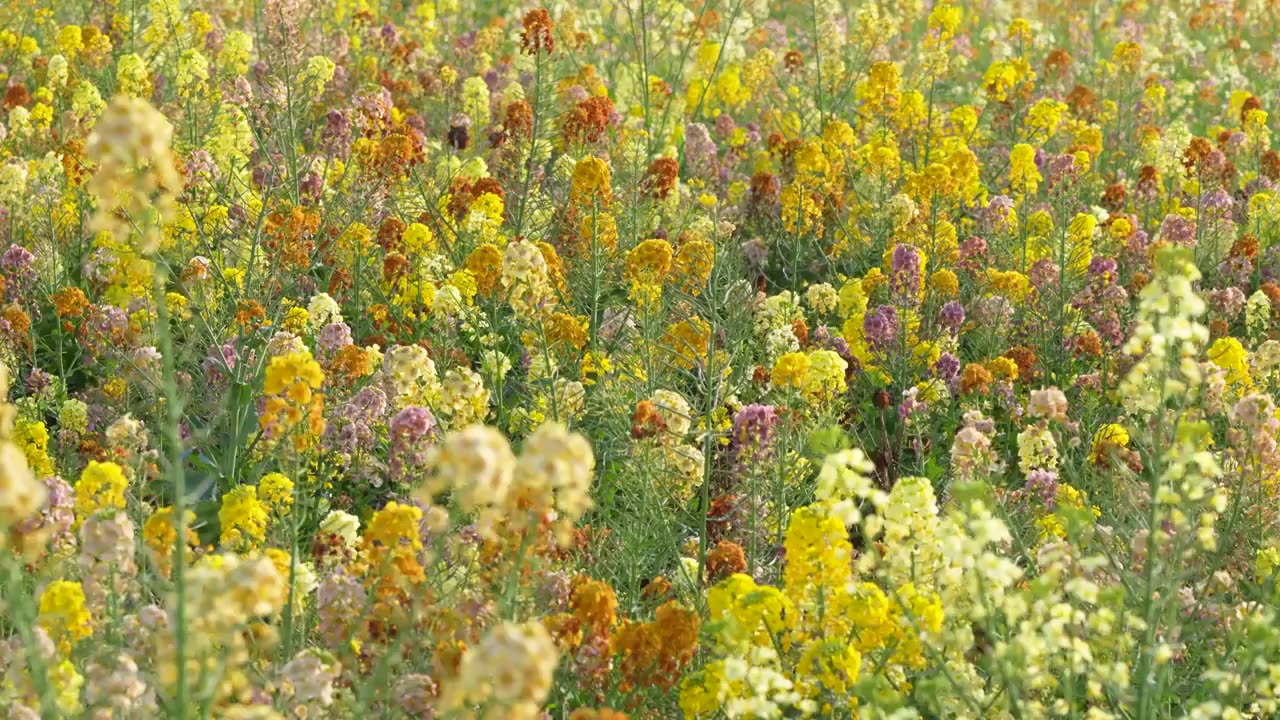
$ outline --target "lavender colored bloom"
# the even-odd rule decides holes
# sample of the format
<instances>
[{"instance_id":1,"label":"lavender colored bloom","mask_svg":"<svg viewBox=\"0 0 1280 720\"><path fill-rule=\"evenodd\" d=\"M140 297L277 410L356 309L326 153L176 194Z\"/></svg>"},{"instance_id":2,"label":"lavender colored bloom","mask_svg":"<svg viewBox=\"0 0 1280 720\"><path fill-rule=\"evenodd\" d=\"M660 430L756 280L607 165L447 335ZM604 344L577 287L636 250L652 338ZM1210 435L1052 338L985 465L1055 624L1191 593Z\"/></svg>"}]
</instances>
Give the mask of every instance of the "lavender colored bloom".
<instances>
[{"instance_id":1,"label":"lavender colored bloom","mask_svg":"<svg viewBox=\"0 0 1280 720\"><path fill-rule=\"evenodd\" d=\"M1075 176L1077 169L1074 155L1068 154L1062 154L1053 156L1043 163L1045 167L1043 169L1047 184L1052 187ZM1039 157L1039 150L1037 156Z\"/></svg>"},{"instance_id":2,"label":"lavender colored bloom","mask_svg":"<svg viewBox=\"0 0 1280 720\"><path fill-rule=\"evenodd\" d=\"M732 451L736 462L741 467L747 462L763 462L770 457L778 418L775 408L767 405L753 404L742 407L734 416L732 430Z\"/></svg>"},{"instance_id":3,"label":"lavender colored bloom","mask_svg":"<svg viewBox=\"0 0 1280 720\"><path fill-rule=\"evenodd\" d=\"M899 299L909 304L915 304L919 296L919 291L921 287L921 264L919 252L911 245L904 243L900 243L895 246L892 256L891 267L891 287L894 297Z\"/></svg>"},{"instance_id":4,"label":"lavender colored bloom","mask_svg":"<svg viewBox=\"0 0 1280 720\"><path fill-rule=\"evenodd\" d=\"M1029 282L1037 289L1045 290L1056 285L1060 276L1060 267L1050 259L1045 258L1034 262L1028 271Z\"/></svg>"},{"instance_id":5,"label":"lavender colored bloom","mask_svg":"<svg viewBox=\"0 0 1280 720\"><path fill-rule=\"evenodd\" d=\"M1009 301L1002 296L994 295L980 299L975 308L975 319L981 324L997 328L1002 327L1011 320L1014 314L1014 309Z\"/></svg>"},{"instance_id":6,"label":"lavender colored bloom","mask_svg":"<svg viewBox=\"0 0 1280 720\"><path fill-rule=\"evenodd\" d=\"M71 529L75 519L74 512L75 495L72 486L57 475L41 478L47 489L47 500L40 513L19 523L15 529L21 535L31 535L41 531L49 533L46 542L54 552L75 547L76 537Z\"/></svg>"},{"instance_id":7,"label":"lavender colored bloom","mask_svg":"<svg viewBox=\"0 0 1280 720\"><path fill-rule=\"evenodd\" d=\"M865 336L872 349L883 352L895 344L899 336L899 319L896 307L889 305L882 305L864 315L863 327Z\"/></svg>"},{"instance_id":8,"label":"lavender colored bloom","mask_svg":"<svg viewBox=\"0 0 1280 720\"><path fill-rule=\"evenodd\" d=\"M52 376L47 372L42 369L37 367L32 369L28 375L26 381L26 385L30 395L39 396L52 388L53 382Z\"/></svg>"},{"instance_id":9,"label":"lavender colored bloom","mask_svg":"<svg viewBox=\"0 0 1280 720\"><path fill-rule=\"evenodd\" d=\"M1253 273L1253 262L1247 257L1240 256L1236 257L1229 257L1218 265L1218 270L1232 283L1241 287L1248 287Z\"/></svg>"},{"instance_id":10,"label":"lavender colored bloom","mask_svg":"<svg viewBox=\"0 0 1280 720\"><path fill-rule=\"evenodd\" d=\"M943 305L939 312L939 324L943 327L953 336L957 335L963 325L965 318L965 311L961 303L955 300L950 300Z\"/></svg>"},{"instance_id":11,"label":"lavender colored bloom","mask_svg":"<svg viewBox=\"0 0 1280 720\"><path fill-rule=\"evenodd\" d=\"M1105 276L1114 274L1117 268L1117 264L1115 259L1104 256L1093 256L1088 267L1088 272L1093 275L1100 276Z\"/></svg>"},{"instance_id":12,"label":"lavender colored bloom","mask_svg":"<svg viewBox=\"0 0 1280 720\"><path fill-rule=\"evenodd\" d=\"M221 346L211 347L209 355L201 364L209 381L214 382L222 380L226 374L234 370L238 361L238 355L233 343L228 343Z\"/></svg>"},{"instance_id":13,"label":"lavender colored bloom","mask_svg":"<svg viewBox=\"0 0 1280 720\"><path fill-rule=\"evenodd\" d=\"M700 123L689 123L685 129L685 144L684 149L687 167L698 177L707 178L715 177L718 170L718 149L706 126Z\"/></svg>"},{"instance_id":14,"label":"lavender colored bloom","mask_svg":"<svg viewBox=\"0 0 1280 720\"><path fill-rule=\"evenodd\" d=\"M409 481L413 479L412 475L423 472L426 464L426 454L436 435L437 422L430 410L422 407L412 406L404 409L393 418L390 425L391 444L388 459L388 466L392 479L399 481ZM375 487L381 485L375 480Z\"/></svg>"},{"instance_id":15,"label":"lavender colored bloom","mask_svg":"<svg viewBox=\"0 0 1280 720\"><path fill-rule=\"evenodd\" d=\"M722 113L716 117L715 124L716 134L723 140L727 140L732 134L737 126L732 116L727 113Z\"/></svg>"},{"instance_id":16,"label":"lavender colored bloom","mask_svg":"<svg viewBox=\"0 0 1280 720\"><path fill-rule=\"evenodd\" d=\"M87 350L91 358L96 359L109 352L114 351L122 352L128 349L126 341L129 331L129 319L124 311L114 306L104 305L94 307L83 327L82 347Z\"/></svg>"},{"instance_id":17,"label":"lavender colored bloom","mask_svg":"<svg viewBox=\"0 0 1280 720\"><path fill-rule=\"evenodd\" d=\"M959 246L958 268L972 272L980 272L985 264L985 260L988 250L988 245L985 239L975 236L967 239Z\"/></svg>"},{"instance_id":18,"label":"lavender colored bloom","mask_svg":"<svg viewBox=\"0 0 1280 720\"><path fill-rule=\"evenodd\" d=\"M1055 508L1057 500L1056 496L1058 485L1058 476L1056 471L1045 469L1033 469L1028 473L1026 482L1024 487L1026 491L1041 498L1045 505L1051 510Z\"/></svg>"},{"instance_id":19,"label":"lavender colored bloom","mask_svg":"<svg viewBox=\"0 0 1280 720\"><path fill-rule=\"evenodd\" d=\"M322 146L330 153L334 155L345 155L349 150L352 140L352 131L350 119L344 111L334 109L327 112L325 125L322 134Z\"/></svg>"},{"instance_id":20,"label":"lavender colored bloom","mask_svg":"<svg viewBox=\"0 0 1280 720\"><path fill-rule=\"evenodd\" d=\"M742 243L741 248L743 255L747 262L754 270L759 271L765 268L768 262L769 248L762 238L756 237Z\"/></svg>"},{"instance_id":21,"label":"lavender colored bloom","mask_svg":"<svg viewBox=\"0 0 1280 720\"><path fill-rule=\"evenodd\" d=\"M186 165L187 189L204 185L206 180L216 180L221 175L216 163L208 152L202 149L194 152L189 156Z\"/></svg>"},{"instance_id":22,"label":"lavender colored bloom","mask_svg":"<svg viewBox=\"0 0 1280 720\"><path fill-rule=\"evenodd\" d=\"M1161 225L1160 232L1161 239L1174 244L1192 247L1196 244L1196 224L1175 213L1171 213L1165 217Z\"/></svg>"},{"instance_id":23,"label":"lavender colored bloom","mask_svg":"<svg viewBox=\"0 0 1280 720\"><path fill-rule=\"evenodd\" d=\"M317 339L318 350L317 355L322 363L332 357L342 348L353 343L350 327L343 321L329 324L322 328Z\"/></svg>"},{"instance_id":24,"label":"lavender colored bloom","mask_svg":"<svg viewBox=\"0 0 1280 720\"><path fill-rule=\"evenodd\" d=\"M324 179L317 173L312 172L305 175L300 185L300 192L307 197L314 201L319 199L322 193L324 185Z\"/></svg>"},{"instance_id":25,"label":"lavender colored bloom","mask_svg":"<svg viewBox=\"0 0 1280 720\"><path fill-rule=\"evenodd\" d=\"M1205 194L1203 200L1203 206L1206 210L1211 211L1215 214L1221 216L1226 216L1234 205L1234 201L1230 194L1221 188L1212 192Z\"/></svg>"},{"instance_id":26,"label":"lavender colored bloom","mask_svg":"<svg viewBox=\"0 0 1280 720\"><path fill-rule=\"evenodd\" d=\"M828 348L837 353L840 357L846 361L847 365L845 374L846 380L850 380L862 371L861 363L853 353L846 340L841 337L834 337L828 345Z\"/></svg>"},{"instance_id":27,"label":"lavender colored bloom","mask_svg":"<svg viewBox=\"0 0 1280 720\"><path fill-rule=\"evenodd\" d=\"M359 449L371 447L377 438L373 428L384 418L387 411L387 398L382 390L372 385L362 389L349 400L336 408L326 428L325 435L325 442L328 447L344 454L355 454Z\"/></svg>"},{"instance_id":28,"label":"lavender colored bloom","mask_svg":"<svg viewBox=\"0 0 1280 720\"><path fill-rule=\"evenodd\" d=\"M1208 293L1208 303L1214 312L1229 320L1236 318L1244 309L1247 299L1242 291L1237 287L1214 289Z\"/></svg>"},{"instance_id":29,"label":"lavender colored bloom","mask_svg":"<svg viewBox=\"0 0 1280 720\"><path fill-rule=\"evenodd\" d=\"M958 381L961 369L961 364L958 358L950 352L942 352L934 363L933 368L933 375L939 380L947 384L949 387Z\"/></svg>"},{"instance_id":30,"label":"lavender colored bloom","mask_svg":"<svg viewBox=\"0 0 1280 720\"><path fill-rule=\"evenodd\" d=\"M0 258L0 270L2 268L10 285L9 293L19 295L26 286L33 275L32 266L35 258L33 254L25 248L16 244L11 244L6 252Z\"/></svg>"},{"instance_id":31,"label":"lavender colored bloom","mask_svg":"<svg viewBox=\"0 0 1280 720\"><path fill-rule=\"evenodd\" d=\"M897 409L898 415L901 420L906 421L913 415L927 411L928 404L919 400L918 399L919 388L913 387L903 393L903 399Z\"/></svg>"}]
</instances>

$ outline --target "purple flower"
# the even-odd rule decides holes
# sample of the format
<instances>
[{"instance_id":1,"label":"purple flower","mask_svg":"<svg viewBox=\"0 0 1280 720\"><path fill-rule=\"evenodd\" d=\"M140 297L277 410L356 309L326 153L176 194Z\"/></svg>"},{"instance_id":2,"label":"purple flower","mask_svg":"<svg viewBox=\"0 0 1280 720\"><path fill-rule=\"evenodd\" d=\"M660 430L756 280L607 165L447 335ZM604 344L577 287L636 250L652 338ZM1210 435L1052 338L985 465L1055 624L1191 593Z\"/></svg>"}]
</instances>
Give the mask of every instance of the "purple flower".
<instances>
[{"instance_id":1,"label":"purple flower","mask_svg":"<svg viewBox=\"0 0 1280 720\"><path fill-rule=\"evenodd\" d=\"M988 251L988 245L985 239L975 236L967 239L960 245L958 266L962 269L972 272L978 272L983 268L985 257Z\"/></svg>"},{"instance_id":2,"label":"purple flower","mask_svg":"<svg viewBox=\"0 0 1280 720\"><path fill-rule=\"evenodd\" d=\"M714 177L718 172L718 149L706 126L700 123L689 123L685 129L685 141L684 150L687 167L698 177L707 178Z\"/></svg>"},{"instance_id":3,"label":"purple flower","mask_svg":"<svg viewBox=\"0 0 1280 720\"><path fill-rule=\"evenodd\" d=\"M897 309L891 305L882 305L864 315L864 334L871 348L881 352L885 351L895 344L899 335L899 321Z\"/></svg>"},{"instance_id":4,"label":"purple flower","mask_svg":"<svg viewBox=\"0 0 1280 720\"><path fill-rule=\"evenodd\" d=\"M1094 256L1091 260L1088 268L1088 272L1093 275L1102 276L1106 276L1114 274L1117 268L1117 264L1115 259L1104 256Z\"/></svg>"},{"instance_id":5,"label":"purple flower","mask_svg":"<svg viewBox=\"0 0 1280 720\"><path fill-rule=\"evenodd\" d=\"M1160 238L1174 244L1192 247L1196 244L1196 224L1175 213L1171 213L1164 218L1160 228Z\"/></svg>"},{"instance_id":6,"label":"purple flower","mask_svg":"<svg viewBox=\"0 0 1280 720\"><path fill-rule=\"evenodd\" d=\"M362 389L353 397L335 409L326 427L324 442L326 447L346 456L349 472L354 479L367 482L374 486L381 486L384 468L376 454L369 451L374 447L380 434L374 429L382 423L387 411L387 400L382 390L372 385Z\"/></svg>"},{"instance_id":7,"label":"purple flower","mask_svg":"<svg viewBox=\"0 0 1280 720\"><path fill-rule=\"evenodd\" d=\"M424 472L426 463L426 454L436 435L437 423L431 411L424 407L411 406L400 411L392 420L390 424L391 444L388 457L388 466L392 478L399 481L409 481L413 479L412 474Z\"/></svg>"},{"instance_id":8,"label":"purple flower","mask_svg":"<svg viewBox=\"0 0 1280 720\"><path fill-rule=\"evenodd\" d=\"M963 306L957 300L950 300L943 305L939 312L939 324L946 329L953 336L957 335L963 325L965 318L965 312Z\"/></svg>"},{"instance_id":9,"label":"purple flower","mask_svg":"<svg viewBox=\"0 0 1280 720\"><path fill-rule=\"evenodd\" d=\"M994 295L982 299L977 304L975 310L975 319L981 324L996 328L1002 327L1014 316L1014 309L1010 302L1002 296Z\"/></svg>"},{"instance_id":10,"label":"purple flower","mask_svg":"<svg viewBox=\"0 0 1280 720\"><path fill-rule=\"evenodd\" d=\"M767 266L769 250L768 246L763 239L759 237L755 237L742 243L741 248L744 257L751 268L758 272Z\"/></svg>"},{"instance_id":11,"label":"purple flower","mask_svg":"<svg viewBox=\"0 0 1280 720\"><path fill-rule=\"evenodd\" d=\"M331 358L342 348L353 343L350 327L344 322L335 322L327 325L321 329L317 341L319 359L322 363Z\"/></svg>"},{"instance_id":12,"label":"purple flower","mask_svg":"<svg viewBox=\"0 0 1280 720\"><path fill-rule=\"evenodd\" d=\"M1060 269L1058 265L1048 258L1044 258L1033 263L1028 272L1030 283L1038 289L1043 290L1053 287L1057 284L1060 274Z\"/></svg>"},{"instance_id":13,"label":"purple flower","mask_svg":"<svg viewBox=\"0 0 1280 720\"><path fill-rule=\"evenodd\" d=\"M763 462L770 456L778 417L774 407L766 405L754 404L744 406L734 415L732 429L732 450L735 460L741 468L748 461Z\"/></svg>"},{"instance_id":14,"label":"purple flower","mask_svg":"<svg viewBox=\"0 0 1280 720\"><path fill-rule=\"evenodd\" d=\"M921 263L918 251L911 245L904 243L898 243L893 250L891 268L891 287L893 296L909 304L915 304L918 298L921 285L921 279L920 275Z\"/></svg>"},{"instance_id":15,"label":"purple flower","mask_svg":"<svg viewBox=\"0 0 1280 720\"><path fill-rule=\"evenodd\" d=\"M1058 485L1058 476L1056 471L1045 469L1033 469L1028 474L1024 489L1030 493L1039 496L1049 509L1055 509L1057 500L1056 496Z\"/></svg>"},{"instance_id":16,"label":"purple flower","mask_svg":"<svg viewBox=\"0 0 1280 720\"><path fill-rule=\"evenodd\" d=\"M900 419L905 421L909 419L913 414L922 413L927 410L927 403L918 400L919 389L914 386L903 393L903 399L898 408L898 414Z\"/></svg>"},{"instance_id":17,"label":"purple flower","mask_svg":"<svg viewBox=\"0 0 1280 720\"><path fill-rule=\"evenodd\" d=\"M958 379L961 371L961 364L958 358L950 352L942 352L934 363L933 368L933 372L935 377L949 386L953 385Z\"/></svg>"}]
</instances>

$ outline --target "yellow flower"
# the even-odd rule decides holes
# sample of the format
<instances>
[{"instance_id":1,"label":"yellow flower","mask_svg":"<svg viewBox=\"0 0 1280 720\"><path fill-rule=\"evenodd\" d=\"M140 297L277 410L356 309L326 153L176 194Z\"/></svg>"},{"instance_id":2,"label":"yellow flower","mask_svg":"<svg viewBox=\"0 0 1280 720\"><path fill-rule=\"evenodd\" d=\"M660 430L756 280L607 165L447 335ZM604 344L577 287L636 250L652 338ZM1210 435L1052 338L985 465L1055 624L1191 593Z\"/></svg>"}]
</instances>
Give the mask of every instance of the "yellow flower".
<instances>
[{"instance_id":1,"label":"yellow flower","mask_svg":"<svg viewBox=\"0 0 1280 720\"><path fill-rule=\"evenodd\" d=\"M122 509L126 506L125 492L129 483L121 466L113 462L104 462L91 461L82 472L79 480L75 486L75 509L78 523L102 509Z\"/></svg>"},{"instance_id":2,"label":"yellow flower","mask_svg":"<svg viewBox=\"0 0 1280 720\"><path fill-rule=\"evenodd\" d=\"M1240 341L1232 337L1223 337L1215 341L1208 351L1208 358L1217 366L1228 372L1226 379L1228 384L1249 387L1253 384L1248 371L1248 354Z\"/></svg>"},{"instance_id":3,"label":"yellow flower","mask_svg":"<svg viewBox=\"0 0 1280 720\"><path fill-rule=\"evenodd\" d=\"M589 205L593 202L598 202L602 205L608 204L612 200L611 183L611 172L608 165L602 159L591 156L587 156L575 164L572 177L571 200L575 205Z\"/></svg>"},{"instance_id":4,"label":"yellow flower","mask_svg":"<svg viewBox=\"0 0 1280 720\"><path fill-rule=\"evenodd\" d=\"M273 357L267 369L264 390L268 395L281 395L288 389L296 402L307 402L311 395L304 388L318 389L323 382L324 376L320 367L307 350Z\"/></svg>"},{"instance_id":5,"label":"yellow flower","mask_svg":"<svg viewBox=\"0 0 1280 720\"><path fill-rule=\"evenodd\" d=\"M1010 187L1014 190L1030 194L1034 194L1043 178L1035 164L1035 149L1030 145L1021 142L1013 148L1010 157Z\"/></svg>"},{"instance_id":6,"label":"yellow flower","mask_svg":"<svg viewBox=\"0 0 1280 720\"><path fill-rule=\"evenodd\" d=\"M268 515L267 510L258 499L257 488L251 485L240 485L223 496L219 516L221 527L220 543L229 549L240 550L248 550L260 544L265 538Z\"/></svg>"},{"instance_id":7,"label":"yellow flower","mask_svg":"<svg viewBox=\"0 0 1280 720\"><path fill-rule=\"evenodd\" d=\"M1130 436L1128 432L1123 426L1116 424L1105 424L1096 431L1092 439L1091 451L1089 457L1090 461L1096 463L1105 458L1108 451L1113 448L1127 448L1130 441Z\"/></svg>"},{"instance_id":8,"label":"yellow flower","mask_svg":"<svg viewBox=\"0 0 1280 720\"><path fill-rule=\"evenodd\" d=\"M91 622L92 618L86 607L86 597L80 582L64 580L58 580L51 583L45 588L40 597L38 622L63 654L67 654L76 643L92 634Z\"/></svg>"},{"instance_id":9,"label":"yellow flower","mask_svg":"<svg viewBox=\"0 0 1280 720\"><path fill-rule=\"evenodd\" d=\"M801 352L789 352L778 358L774 365L771 376L774 385L783 388L803 388L807 382L811 363L809 357Z\"/></svg>"},{"instance_id":10,"label":"yellow flower","mask_svg":"<svg viewBox=\"0 0 1280 720\"><path fill-rule=\"evenodd\" d=\"M294 483L282 473L270 473L262 477L258 486L258 493L269 510L279 511L283 515L287 515L292 507L294 500Z\"/></svg>"},{"instance_id":11,"label":"yellow flower","mask_svg":"<svg viewBox=\"0 0 1280 720\"><path fill-rule=\"evenodd\" d=\"M1009 358L1001 356L994 359L988 363L987 368L994 377L1003 377L1012 382L1018 378L1018 367L1016 363Z\"/></svg>"}]
</instances>

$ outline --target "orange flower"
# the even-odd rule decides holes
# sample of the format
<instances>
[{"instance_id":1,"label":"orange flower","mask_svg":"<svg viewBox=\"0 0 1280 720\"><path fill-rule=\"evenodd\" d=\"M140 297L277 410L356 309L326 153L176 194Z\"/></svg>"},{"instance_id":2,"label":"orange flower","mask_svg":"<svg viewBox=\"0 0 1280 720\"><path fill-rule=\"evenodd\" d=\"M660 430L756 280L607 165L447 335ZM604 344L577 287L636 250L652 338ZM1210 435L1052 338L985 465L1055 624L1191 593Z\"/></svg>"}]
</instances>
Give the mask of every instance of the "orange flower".
<instances>
[{"instance_id":1,"label":"orange flower","mask_svg":"<svg viewBox=\"0 0 1280 720\"><path fill-rule=\"evenodd\" d=\"M602 637L607 635L617 620L618 601L614 590L607 583L590 579L585 576L579 576L575 581L570 600L570 606L575 617L580 620L585 631L589 635Z\"/></svg>"}]
</instances>

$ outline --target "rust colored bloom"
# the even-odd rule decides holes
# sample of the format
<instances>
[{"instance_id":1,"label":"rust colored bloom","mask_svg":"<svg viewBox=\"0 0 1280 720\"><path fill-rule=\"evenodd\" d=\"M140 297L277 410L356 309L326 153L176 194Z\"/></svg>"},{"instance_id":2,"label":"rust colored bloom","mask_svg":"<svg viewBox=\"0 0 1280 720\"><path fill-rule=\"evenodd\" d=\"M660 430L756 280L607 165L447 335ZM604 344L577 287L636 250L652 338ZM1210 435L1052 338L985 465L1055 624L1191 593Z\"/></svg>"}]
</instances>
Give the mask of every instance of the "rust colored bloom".
<instances>
[{"instance_id":1,"label":"rust colored bloom","mask_svg":"<svg viewBox=\"0 0 1280 720\"><path fill-rule=\"evenodd\" d=\"M19 106L25 107L30 105L33 99L25 84L18 82L9 86L5 93L3 101L3 109L7 111Z\"/></svg>"},{"instance_id":2,"label":"rust colored bloom","mask_svg":"<svg viewBox=\"0 0 1280 720\"><path fill-rule=\"evenodd\" d=\"M642 593L643 597L648 600L660 600L669 594L673 587L671 582L663 576L657 576L644 585Z\"/></svg>"},{"instance_id":3,"label":"rust colored bloom","mask_svg":"<svg viewBox=\"0 0 1280 720\"><path fill-rule=\"evenodd\" d=\"M799 318L792 322L791 327L792 333L796 338L802 347L807 347L809 343L809 333L807 324L803 318Z\"/></svg>"},{"instance_id":4,"label":"rust colored bloom","mask_svg":"<svg viewBox=\"0 0 1280 720\"><path fill-rule=\"evenodd\" d=\"M528 138L532 134L533 118L533 112L531 107L525 100L519 100L511 104L507 109L504 123L506 130L516 137Z\"/></svg>"},{"instance_id":5,"label":"rust colored bloom","mask_svg":"<svg viewBox=\"0 0 1280 720\"><path fill-rule=\"evenodd\" d=\"M629 720L629 716L625 713L603 708L599 709L578 708L569 716L569 720Z\"/></svg>"},{"instance_id":6,"label":"rust colored bloom","mask_svg":"<svg viewBox=\"0 0 1280 720\"><path fill-rule=\"evenodd\" d=\"M1070 68L1072 59L1069 53L1064 49L1059 48L1051 51L1048 55L1045 61L1045 65L1050 74L1054 74L1060 77L1064 77Z\"/></svg>"},{"instance_id":7,"label":"rust colored bloom","mask_svg":"<svg viewBox=\"0 0 1280 720\"><path fill-rule=\"evenodd\" d=\"M9 323L8 335L19 342L23 347L30 348L31 344L30 334L31 322L29 315L17 305L12 303L4 308L3 319Z\"/></svg>"},{"instance_id":8,"label":"rust colored bloom","mask_svg":"<svg viewBox=\"0 0 1280 720\"><path fill-rule=\"evenodd\" d=\"M614 112L613 100L603 96L592 96L578 103L565 114L561 121L563 137L567 143L594 143L601 139L610 126Z\"/></svg>"},{"instance_id":9,"label":"rust colored bloom","mask_svg":"<svg viewBox=\"0 0 1280 720\"><path fill-rule=\"evenodd\" d=\"M589 635L606 637L617 620L618 601L613 588L603 581L593 580L580 574L575 580L570 599L570 607L575 617L579 619L585 632Z\"/></svg>"},{"instance_id":10,"label":"rust colored bloom","mask_svg":"<svg viewBox=\"0 0 1280 720\"><path fill-rule=\"evenodd\" d=\"M631 434L633 439L644 439L659 436L666 428L666 423L661 414L650 400L641 400L637 405L636 410L632 417L632 427Z\"/></svg>"},{"instance_id":11,"label":"rust colored bloom","mask_svg":"<svg viewBox=\"0 0 1280 720\"><path fill-rule=\"evenodd\" d=\"M746 570L747 564L744 550L739 544L722 539L706 556L706 568L709 581L714 584L732 575Z\"/></svg>"},{"instance_id":12,"label":"rust colored bloom","mask_svg":"<svg viewBox=\"0 0 1280 720\"><path fill-rule=\"evenodd\" d=\"M1239 257L1252 259L1256 257L1260 249L1259 243L1256 237L1252 234L1246 233L1237 239L1233 244L1230 251L1231 257Z\"/></svg>"},{"instance_id":13,"label":"rust colored bloom","mask_svg":"<svg viewBox=\"0 0 1280 720\"><path fill-rule=\"evenodd\" d=\"M238 304L235 317L237 324L246 332L258 329L267 324L265 308L258 302L251 299Z\"/></svg>"},{"instance_id":14,"label":"rust colored bloom","mask_svg":"<svg viewBox=\"0 0 1280 720\"><path fill-rule=\"evenodd\" d=\"M1261 285L1260 290L1266 295L1272 306L1274 314L1280 314L1280 286L1272 282L1268 282Z\"/></svg>"},{"instance_id":15,"label":"rust colored bloom","mask_svg":"<svg viewBox=\"0 0 1280 720\"><path fill-rule=\"evenodd\" d=\"M377 234L378 243L385 251L393 251L397 250L404 231L406 227L403 221L394 217L388 217L382 223Z\"/></svg>"},{"instance_id":16,"label":"rust colored bloom","mask_svg":"<svg viewBox=\"0 0 1280 720\"><path fill-rule=\"evenodd\" d=\"M1114 183L1107 186L1101 199L1101 205L1111 213L1118 213L1124 208L1127 197L1127 191L1122 183Z\"/></svg>"},{"instance_id":17,"label":"rust colored bloom","mask_svg":"<svg viewBox=\"0 0 1280 720\"><path fill-rule=\"evenodd\" d=\"M406 275L409 271L411 266L407 258L397 252L392 252L385 257L383 263L383 279L388 283L393 284L400 278Z\"/></svg>"},{"instance_id":18,"label":"rust colored bloom","mask_svg":"<svg viewBox=\"0 0 1280 720\"><path fill-rule=\"evenodd\" d=\"M476 247L468 256L464 265L466 269L470 271L476 280L478 291L481 295L488 296L497 288L502 268L502 252L494 245L490 243L484 243Z\"/></svg>"},{"instance_id":19,"label":"rust colored bloom","mask_svg":"<svg viewBox=\"0 0 1280 720\"><path fill-rule=\"evenodd\" d=\"M770 205L777 199L780 189L780 185L776 176L767 172L761 172L752 176L749 186L749 196L751 204L755 206Z\"/></svg>"},{"instance_id":20,"label":"rust colored bloom","mask_svg":"<svg viewBox=\"0 0 1280 720\"><path fill-rule=\"evenodd\" d=\"M1081 116L1087 116L1091 114L1097 102L1097 97L1092 90L1082 85L1076 85L1067 95L1066 102L1073 114Z\"/></svg>"},{"instance_id":21,"label":"rust colored bloom","mask_svg":"<svg viewBox=\"0 0 1280 720\"><path fill-rule=\"evenodd\" d=\"M325 369L327 374L351 380L367 376L372 372L371 360L368 353L357 345L349 344L341 347Z\"/></svg>"},{"instance_id":22,"label":"rust colored bloom","mask_svg":"<svg viewBox=\"0 0 1280 720\"><path fill-rule=\"evenodd\" d=\"M1075 342L1075 346L1077 354L1085 356L1100 357L1103 351L1101 341L1096 332L1090 331L1076 338Z\"/></svg>"},{"instance_id":23,"label":"rust colored bloom","mask_svg":"<svg viewBox=\"0 0 1280 720\"><path fill-rule=\"evenodd\" d=\"M63 170L70 184L79 185L88 171L86 163L86 148L83 140L73 139L65 143L61 149Z\"/></svg>"},{"instance_id":24,"label":"rust colored bloom","mask_svg":"<svg viewBox=\"0 0 1280 720\"><path fill-rule=\"evenodd\" d=\"M526 13L522 21L522 27L521 42L523 51L531 56L542 52L550 53L554 51L553 23L547 8L537 8Z\"/></svg>"},{"instance_id":25,"label":"rust colored bloom","mask_svg":"<svg viewBox=\"0 0 1280 720\"><path fill-rule=\"evenodd\" d=\"M695 611L685 609L673 600L657 608L655 621L647 623L627 622L620 627L611 639L610 648L618 657L619 669L622 676L621 689L625 692L637 687L671 688L680 678L681 672L691 659L697 643L700 620Z\"/></svg>"},{"instance_id":26,"label":"rust colored bloom","mask_svg":"<svg viewBox=\"0 0 1280 720\"><path fill-rule=\"evenodd\" d=\"M1239 115L1239 120L1243 126L1250 111L1262 109L1262 104L1259 98L1252 95L1242 103Z\"/></svg>"},{"instance_id":27,"label":"rust colored bloom","mask_svg":"<svg viewBox=\"0 0 1280 720\"><path fill-rule=\"evenodd\" d=\"M1149 281L1149 278L1147 274L1143 272L1135 272L1131 279L1127 289L1128 289L1131 295L1136 296L1146 285Z\"/></svg>"},{"instance_id":28,"label":"rust colored bloom","mask_svg":"<svg viewBox=\"0 0 1280 720\"><path fill-rule=\"evenodd\" d=\"M1018 377L1030 382L1038 376L1036 366L1038 358L1034 350L1026 346L1018 345L1011 348L1004 353L1004 357L1008 358L1016 364L1018 369Z\"/></svg>"},{"instance_id":29,"label":"rust colored bloom","mask_svg":"<svg viewBox=\"0 0 1280 720\"><path fill-rule=\"evenodd\" d=\"M1273 181L1280 180L1280 154L1273 150L1268 150L1261 156L1261 171L1264 176Z\"/></svg>"},{"instance_id":30,"label":"rust colored bloom","mask_svg":"<svg viewBox=\"0 0 1280 720\"><path fill-rule=\"evenodd\" d=\"M978 363L969 363L964 367L961 377L961 392L965 394L976 393L986 394L993 379L987 368Z\"/></svg>"},{"instance_id":31,"label":"rust colored bloom","mask_svg":"<svg viewBox=\"0 0 1280 720\"><path fill-rule=\"evenodd\" d=\"M90 306L90 302L81 289L77 287L67 287L56 292L52 298L57 316L61 319L80 317Z\"/></svg>"},{"instance_id":32,"label":"rust colored bloom","mask_svg":"<svg viewBox=\"0 0 1280 720\"><path fill-rule=\"evenodd\" d=\"M881 410L888 409L890 402L890 398L888 392L883 389L877 389L874 393L872 398L873 406Z\"/></svg>"},{"instance_id":33,"label":"rust colored bloom","mask_svg":"<svg viewBox=\"0 0 1280 720\"><path fill-rule=\"evenodd\" d=\"M1183 151L1182 163L1188 174L1197 174L1205 160L1213 150L1213 146L1208 139L1199 137L1193 137L1188 144L1187 148Z\"/></svg>"},{"instance_id":34,"label":"rust colored bloom","mask_svg":"<svg viewBox=\"0 0 1280 720\"><path fill-rule=\"evenodd\" d=\"M679 171L679 164L674 158L660 157L653 160L648 168L644 182L645 188L656 198L661 199L666 198L675 187L678 179Z\"/></svg>"},{"instance_id":35,"label":"rust colored bloom","mask_svg":"<svg viewBox=\"0 0 1280 720\"><path fill-rule=\"evenodd\" d=\"M713 542L719 542L732 531L733 526L732 522L737 513L738 503L738 497L731 494L725 494L712 499L707 515L707 523L708 535Z\"/></svg>"}]
</instances>

